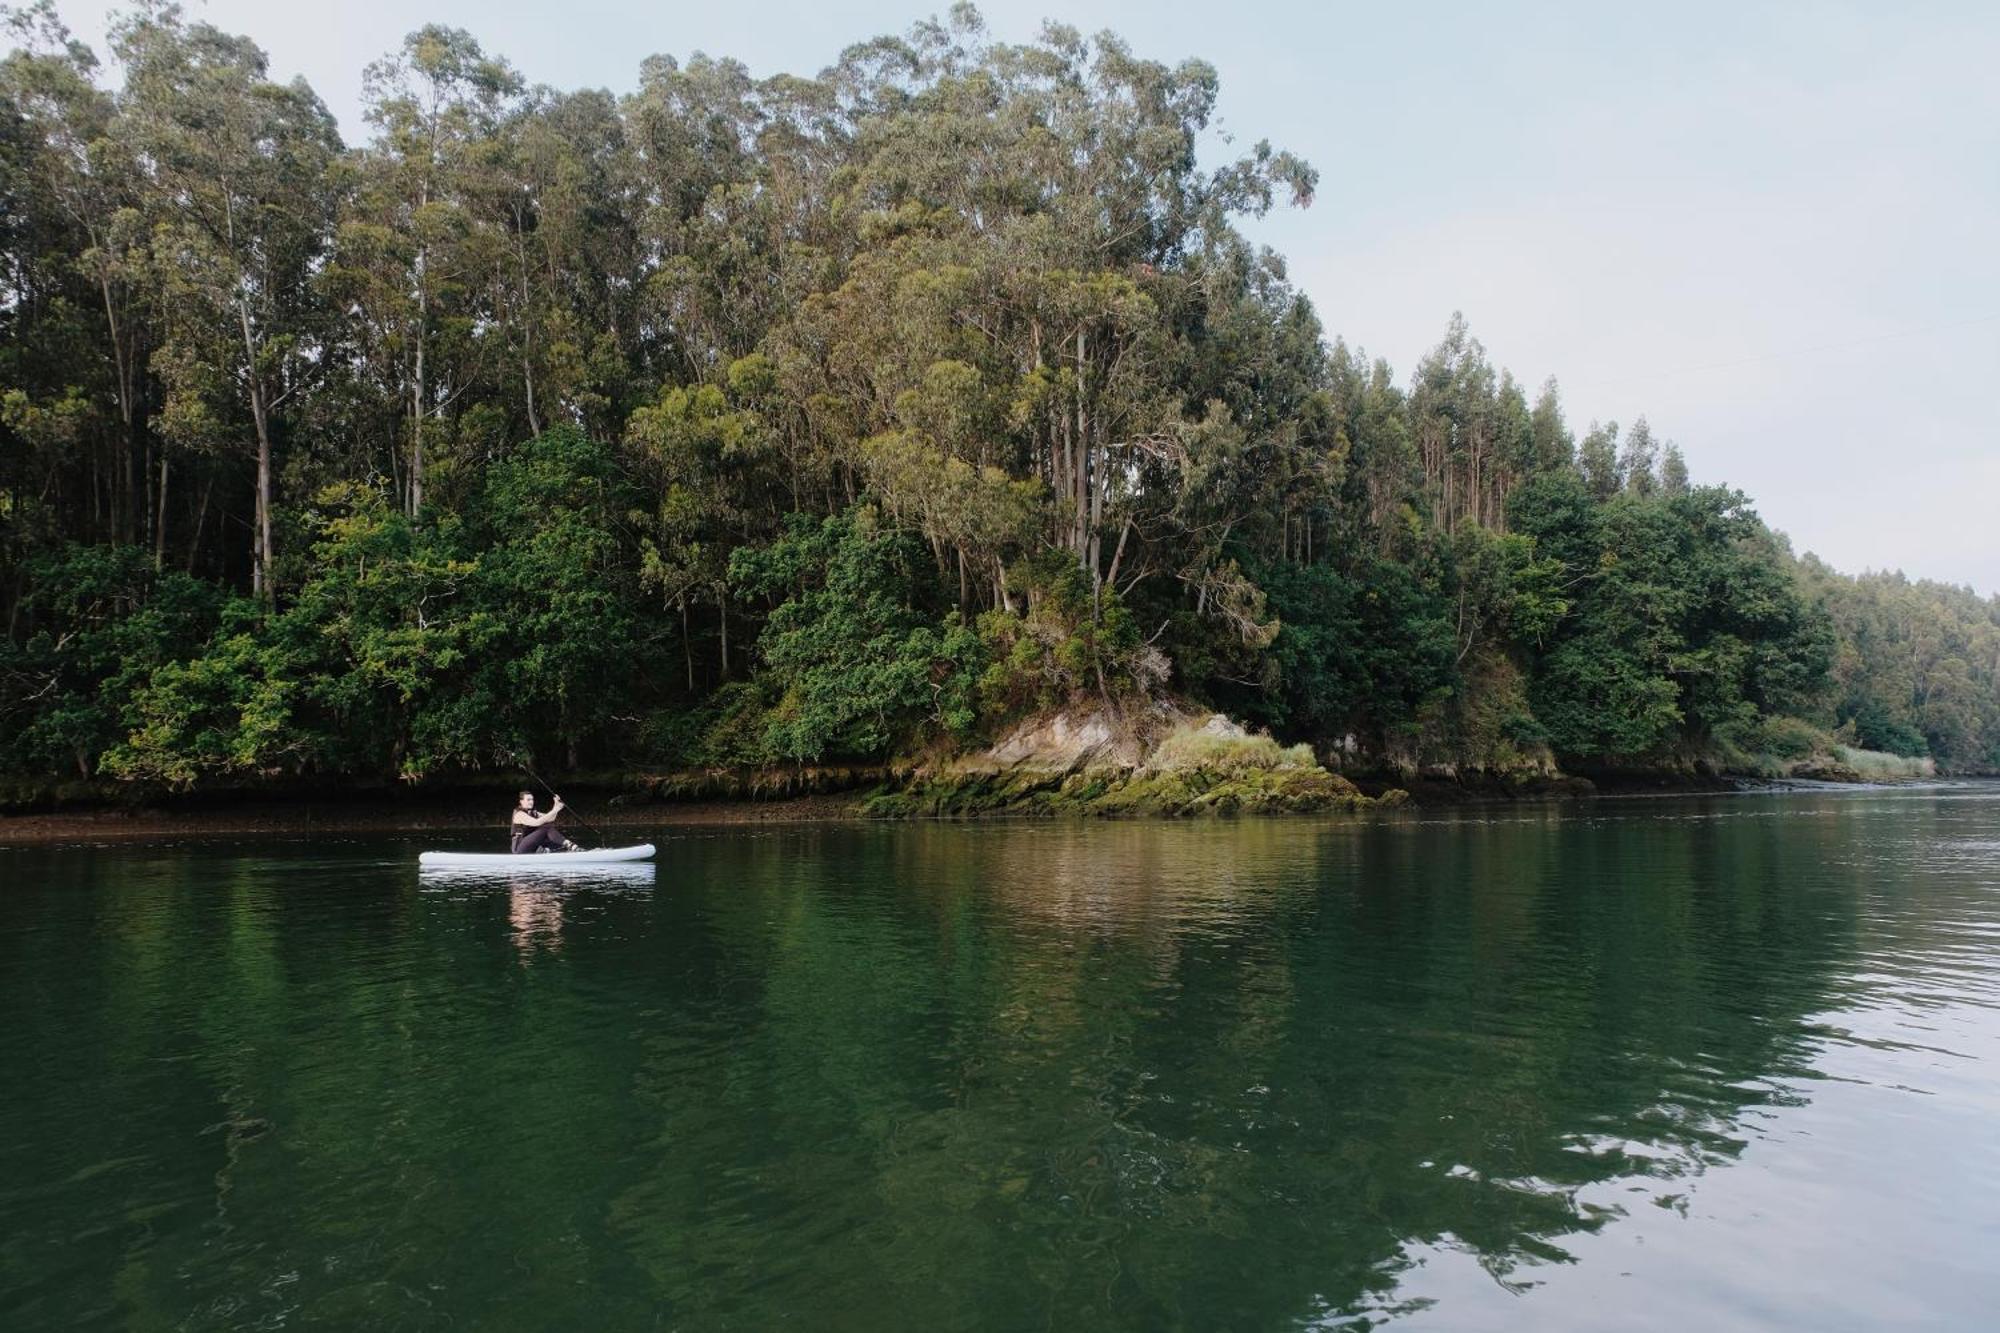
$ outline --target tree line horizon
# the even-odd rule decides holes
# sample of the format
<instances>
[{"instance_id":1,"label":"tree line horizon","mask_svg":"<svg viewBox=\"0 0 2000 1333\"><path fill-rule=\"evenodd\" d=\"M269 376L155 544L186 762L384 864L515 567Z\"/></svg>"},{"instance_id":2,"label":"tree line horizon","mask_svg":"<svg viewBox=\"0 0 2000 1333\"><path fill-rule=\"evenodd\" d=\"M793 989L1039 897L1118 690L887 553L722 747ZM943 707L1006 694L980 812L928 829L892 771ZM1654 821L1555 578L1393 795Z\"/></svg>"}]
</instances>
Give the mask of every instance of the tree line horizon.
<instances>
[{"instance_id":1,"label":"tree line horizon","mask_svg":"<svg viewBox=\"0 0 2000 1333\"><path fill-rule=\"evenodd\" d=\"M990 41L974 8L854 45L818 76L755 79L733 59L648 57L631 95L534 87L466 31L426 25L365 71L366 144L351 147L305 81L274 82L258 46L154 2L113 20L117 88L44 2L5 13L14 48L0 68L0 772L175 783L305 774L423 777L521 765L756 765L942 756L1049 708L1191 701L1385 769L1517 775L1550 768L1775 770L1843 747L1934 759L1945 772L2000 771L2000 598L1884 572L1849 577L1793 552L1736 490L1693 482L1680 451L1641 419L1571 430L1553 377L1532 392L1494 365L1458 316L1407 379L1325 331L1278 255L1247 240L1238 223L1321 192L1314 167L1265 141L1210 167L1196 150L1220 97L1212 66L1143 59L1118 38L1051 24L1025 45Z\"/></svg>"}]
</instances>

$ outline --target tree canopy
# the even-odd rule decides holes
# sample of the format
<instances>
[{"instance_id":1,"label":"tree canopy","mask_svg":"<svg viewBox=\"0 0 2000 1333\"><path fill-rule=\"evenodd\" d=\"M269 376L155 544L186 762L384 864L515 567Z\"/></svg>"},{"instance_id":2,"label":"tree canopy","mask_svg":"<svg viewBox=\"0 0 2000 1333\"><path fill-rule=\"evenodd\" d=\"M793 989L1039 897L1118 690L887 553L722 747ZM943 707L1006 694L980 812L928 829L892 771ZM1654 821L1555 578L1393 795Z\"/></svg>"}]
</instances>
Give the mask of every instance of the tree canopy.
<instances>
[{"instance_id":1,"label":"tree canopy","mask_svg":"<svg viewBox=\"0 0 2000 1333\"><path fill-rule=\"evenodd\" d=\"M1284 736L1382 764L1631 766L1781 752L1805 732L1974 771L2000 766L2000 604L1960 590L1798 561L1736 491L1693 481L1683 454L1642 419L1571 432L1554 379L1530 393L1455 319L1408 380L1323 330L1279 256L1245 238L1244 219L1315 201L1314 168L1264 141L1241 150L1214 132L1221 89L1210 65L1146 59L1116 37L1051 25L1025 45L990 40L973 8L850 48L818 75L755 78L733 59L649 57L630 96L532 86L468 32L425 25L365 71L367 142L347 146L311 88L274 81L256 44L152 3L113 24L118 87L44 2L7 14L15 45L0 70L0 767L25 775L131 776L177 782L306 773L426 776L513 764L763 763L875 758L973 742L1025 714L1087 697L1119 707L1165 694L1224 707Z\"/></svg>"}]
</instances>

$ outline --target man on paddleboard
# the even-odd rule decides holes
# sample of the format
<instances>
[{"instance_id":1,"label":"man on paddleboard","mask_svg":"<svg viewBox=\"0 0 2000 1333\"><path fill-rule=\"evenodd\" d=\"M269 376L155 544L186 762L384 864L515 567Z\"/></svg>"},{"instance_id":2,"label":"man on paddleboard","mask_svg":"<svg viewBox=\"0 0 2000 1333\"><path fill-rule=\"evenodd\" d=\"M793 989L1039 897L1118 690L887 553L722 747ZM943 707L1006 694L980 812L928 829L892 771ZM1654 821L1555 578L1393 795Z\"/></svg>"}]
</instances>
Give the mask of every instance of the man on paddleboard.
<instances>
[{"instance_id":1,"label":"man on paddleboard","mask_svg":"<svg viewBox=\"0 0 2000 1333\"><path fill-rule=\"evenodd\" d=\"M536 813L534 792L520 791L511 821L511 851L517 855L544 851L573 852L584 850L566 839L555 825L565 809L560 795L555 795L553 807L545 813Z\"/></svg>"}]
</instances>

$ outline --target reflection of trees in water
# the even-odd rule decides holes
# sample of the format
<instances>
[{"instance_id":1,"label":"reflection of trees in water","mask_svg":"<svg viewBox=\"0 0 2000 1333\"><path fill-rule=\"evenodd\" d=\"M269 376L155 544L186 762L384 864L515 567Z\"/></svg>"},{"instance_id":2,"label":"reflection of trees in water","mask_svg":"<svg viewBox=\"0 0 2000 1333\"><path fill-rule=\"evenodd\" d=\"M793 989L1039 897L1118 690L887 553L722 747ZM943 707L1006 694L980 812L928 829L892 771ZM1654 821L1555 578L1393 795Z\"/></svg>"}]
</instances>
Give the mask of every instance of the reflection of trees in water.
<instances>
[{"instance_id":1,"label":"reflection of trees in water","mask_svg":"<svg viewBox=\"0 0 2000 1333\"><path fill-rule=\"evenodd\" d=\"M551 966L519 967L509 882L489 878L418 891L407 865L311 860L282 845L268 855L146 848L60 855L45 900L10 894L0 906L33 913L34 935L15 935L0 915L0 998L18 1018L0 1047L0 1075L36 1051L36 1075L14 1079L0 1118L0 1180L34 1202L9 1204L21 1246L0 1243L0 1303L24 1328L92 1320L162 1327L269 1327L298 1320L356 1327L505 1315L526 1289L590 1290L590 1259L576 1246L572 1215L600 1162L604 1119L591 1110L623 1096L630 1027L592 1034L554 953L536 954ZM512 887L553 897L532 912L544 926L562 911L566 938L643 911L648 885L573 879L552 890L532 877Z\"/></svg>"},{"instance_id":2,"label":"reflection of trees in water","mask_svg":"<svg viewBox=\"0 0 2000 1333\"><path fill-rule=\"evenodd\" d=\"M515 1321L761 1325L808 1312L831 1326L1269 1327L1395 1305L1402 1269L1431 1246L1462 1247L1507 1282L1524 1281L1619 1202L1685 1194L1688 1177L1741 1151L1750 1115L1805 1065L1805 1016L1838 1007L1865 885L1836 873L1802 893L1802 864L1850 860L1867 827L1842 820L1547 819L1532 810L1507 819L831 829L668 843L658 892L468 884L444 890L209 856L167 862L5 955L0 1002L68 1041L0 1120L37 1125L76 1116L65 1087L102 1089L73 1146L14 1179L51 1188L93 1162L131 1162L63 1188L83 1213L125 1221L65 1252L121 1312L183 1323L199 1301L239 1300L237 1321L292 1312L332 1322ZM79 1229L54 1203L20 1220L46 1235ZM7 1290L22 1270L0 1249Z\"/></svg>"},{"instance_id":3,"label":"reflection of trees in water","mask_svg":"<svg viewBox=\"0 0 2000 1333\"><path fill-rule=\"evenodd\" d=\"M1386 1305L1413 1249L1443 1244L1471 1251L1502 1281L1531 1280L1533 1263L1563 1260L1563 1239L1615 1217L1621 1183L1671 1199L1692 1175L1741 1151L1743 1116L1806 1066L1798 1019L1828 1003L1829 972L1851 948L1851 916L1777 886L1797 843L1763 828L1523 820L1508 823L941 828L822 838L813 865L753 898L766 921L754 1022L715 1043L687 1033L652 1038L639 1086L660 1114L659 1162L618 1197L618 1234L680 1314L774 1318L812 1287L820 1311L892 1312L898 1321L1260 1326ZM735 1163L720 1181L687 1171L689 1160Z\"/></svg>"}]
</instances>

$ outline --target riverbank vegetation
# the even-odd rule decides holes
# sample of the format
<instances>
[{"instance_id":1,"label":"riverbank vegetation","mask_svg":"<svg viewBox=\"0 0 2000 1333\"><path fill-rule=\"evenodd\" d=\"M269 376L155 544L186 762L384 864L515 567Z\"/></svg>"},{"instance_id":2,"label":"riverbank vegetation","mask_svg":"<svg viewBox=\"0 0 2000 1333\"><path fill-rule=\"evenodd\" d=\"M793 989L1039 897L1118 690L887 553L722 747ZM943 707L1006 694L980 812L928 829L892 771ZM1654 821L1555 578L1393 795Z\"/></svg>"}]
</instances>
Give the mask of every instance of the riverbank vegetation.
<instances>
[{"instance_id":1,"label":"riverbank vegetation","mask_svg":"<svg viewBox=\"0 0 2000 1333\"><path fill-rule=\"evenodd\" d=\"M1218 136L1216 72L1054 26L1026 46L988 41L973 10L853 47L819 76L756 79L730 59L650 57L632 95L532 87L467 33L427 26L367 70L368 142L349 146L310 87L274 81L256 45L153 5L115 23L116 84L43 5L15 14L0 90L0 767L15 774L197 785L316 774L429 780L519 766L702 770L907 763L930 773L1032 718L1079 707L1133 713L1165 699L1229 713L1338 769L1512 779L1667 769L1782 771L1853 747L1962 772L2000 768L2000 603L1898 575L1844 576L1790 550L1736 490L1700 482L1644 419L1571 428L1554 379L1535 389L1494 365L1460 319L1407 378L1325 332L1278 256L1247 241L1242 221L1323 193L1315 169L1282 150ZM1309 772L1276 747L1255 783Z\"/></svg>"}]
</instances>

